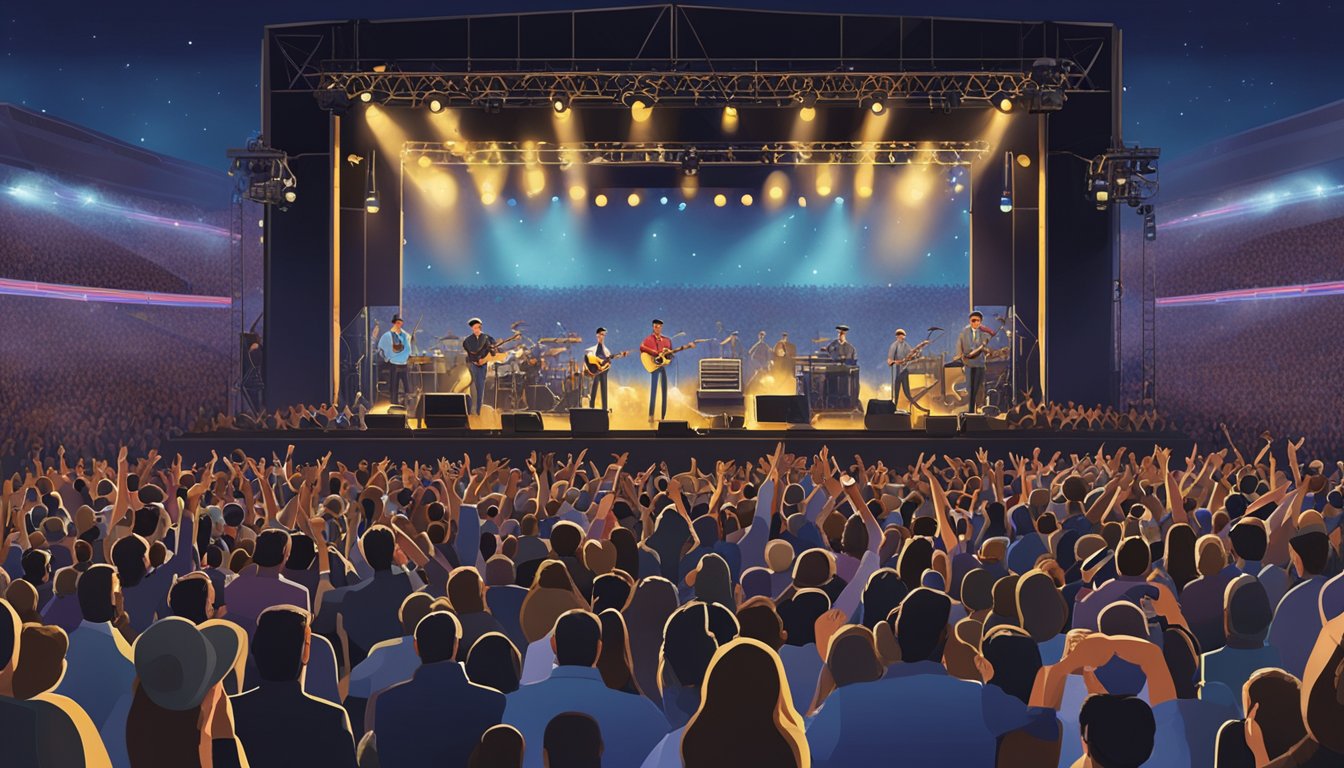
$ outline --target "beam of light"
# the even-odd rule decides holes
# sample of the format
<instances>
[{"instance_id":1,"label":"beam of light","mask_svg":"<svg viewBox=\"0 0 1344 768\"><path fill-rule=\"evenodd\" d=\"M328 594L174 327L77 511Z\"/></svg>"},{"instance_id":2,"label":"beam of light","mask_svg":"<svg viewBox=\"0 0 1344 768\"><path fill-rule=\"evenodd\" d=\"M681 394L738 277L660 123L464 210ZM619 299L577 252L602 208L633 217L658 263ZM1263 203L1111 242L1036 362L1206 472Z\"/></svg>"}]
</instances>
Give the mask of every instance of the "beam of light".
<instances>
[{"instance_id":1,"label":"beam of light","mask_svg":"<svg viewBox=\"0 0 1344 768\"><path fill-rule=\"evenodd\" d=\"M830 196L833 190L834 178L834 173L832 166L823 164L816 166L815 183L815 189L818 196L825 197Z\"/></svg>"},{"instance_id":2,"label":"beam of light","mask_svg":"<svg viewBox=\"0 0 1344 768\"><path fill-rule=\"evenodd\" d=\"M1295 189L1273 189L1244 197L1212 208L1158 222L1160 230L1167 230L1219 220L1240 215L1269 212L1284 206L1329 198L1344 196L1344 184L1322 184L1318 183Z\"/></svg>"},{"instance_id":3,"label":"beam of light","mask_svg":"<svg viewBox=\"0 0 1344 768\"><path fill-rule=\"evenodd\" d=\"M763 199L767 207L771 209L776 209L782 207L789 196L790 178L788 174L780 169L770 173L765 182Z\"/></svg>"},{"instance_id":4,"label":"beam of light","mask_svg":"<svg viewBox=\"0 0 1344 768\"><path fill-rule=\"evenodd\" d=\"M569 189L569 199L574 203L581 203L587 195L588 182L585 165L568 160L567 152L562 156L560 165L561 187ZM552 113L552 127L556 141L564 144L576 144L582 141L582 125L579 113L572 108L563 113ZM586 212L587 207L582 205L572 206L576 212ZM576 197L575 189L581 190Z\"/></svg>"},{"instance_id":5,"label":"beam of light","mask_svg":"<svg viewBox=\"0 0 1344 768\"><path fill-rule=\"evenodd\" d=\"M686 200L693 200L699 192L699 176L689 176L683 175L680 184L680 189L682 194Z\"/></svg>"},{"instance_id":6,"label":"beam of light","mask_svg":"<svg viewBox=\"0 0 1344 768\"><path fill-rule=\"evenodd\" d=\"M0 295L18 296L101 303L129 304L147 306L198 308L228 308L232 304L230 297L99 288L0 278Z\"/></svg>"},{"instance_id":7,"label":"beam of light","mask_svg":"<svg viewBox=\"0 0 1344 768\"><path fill-rule=\"evenodd\" d=\"M10 186L6 191L10 197L22 203L72 208L115 216L131 221L159 227L225 238L231 237L230 229L199 222L157 215L129 206L119 205L101 200L91 192L76 190L49 179L44 179L39 187L25 183ZM49 188L50 195L45 194Z\"/></svg>"},{"instance_id":8,"label":"beam of light","mask_svg":"<svg viewBox=\"0 0 1344 768\"><path fill-rule=\"evenodd\" d=\"M721 124L721 130L726 134L730 135L736 133L739 121L739 116L737 108L732 106L725 106L722 111Z\"/></svg>"},{"instance_id":9,"label":"beam of light","mask_svg":"<svg viewBox=\"0 0 1344 768\"><path fill-rule=\"evenodd\" d=\"M1276 299L1306 298L1320 296L1344 295L1344 281L1324 282L1260 288L1243 289L1157 298L1155 303L1159 306L1187 306Z\"/></svg>"}]
</instances>

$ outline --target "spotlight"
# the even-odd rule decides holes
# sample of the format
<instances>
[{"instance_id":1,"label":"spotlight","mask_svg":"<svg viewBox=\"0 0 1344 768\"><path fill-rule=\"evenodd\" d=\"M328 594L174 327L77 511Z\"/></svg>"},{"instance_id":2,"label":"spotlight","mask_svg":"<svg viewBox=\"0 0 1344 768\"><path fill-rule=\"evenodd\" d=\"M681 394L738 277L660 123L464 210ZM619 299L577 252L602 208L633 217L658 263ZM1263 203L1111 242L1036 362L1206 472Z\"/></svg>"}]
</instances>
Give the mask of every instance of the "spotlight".
<instances>
[{"instance_id":1,"label":"spotlight","mask_svg":"<svg viewBox=\"0 0 1344 768\"><path fill-rule=\"evenodd\" d=\"M727 202L727 197L723 193L719 193L714 196L713 201L715 206L721 208L725 206Z\"/></svg>"},{"instance_id":2,"label":"spotlight","mask_svg":"<svg viewBox=\"0 0 1344 768\"><path fill-rule=\"evenodd\" d=\"M433 95L427 100L426 105L431 113L439 113L443 111L446 105L444 100L439 95Z\"/></svg>"},{"instance_id":3,"label":"spotlight","mask_svg":"<svg viewBox=\"0 0 1344 768\"><path fill-rule=\"evenodd\" d=\"M942 108L944 112L949 114L954 110L959 108L962 103L962 95L959 91L953 90L942 92L941 98Z\"/></svg>"},{"instance_id":4,"label":"spotlight","mask_svg":"<svg viewBox=\"0 0 1344 768\"><path fill-rule=\"evenodd\" d=\"M552 96L551 104L553 111L557 114L565 114L570 108L570 99L568 95L563 93L557 93Z\"/></svg>"},{"instance_id":5,"label":"spotlight","mask_svg":"<svg viewBox=\"0 0 1344 768\"><path fill-rule=\"evenodd\" d=\"M570 199L574 201L580 201L586 196L586 190L581 185L574 185L569 188L568 194Z\"/></svg>"},{"instance_id":6,"label":"spotlight","mask_svg":"<svg viewBox=\"0 0 1344 768\"><path fill-rule=\"evenodd\" d=\"M873 193L873 187L866 185L858 187L856 191L858 198L870 198Z\"/></svg>"},{"instance_id":7,"label":"spotlight","mask_svg":"<svg viewBox=\"0 0 1344 768\"><path fill-rule=\"evenodd\" d=\"M753 197L750 193L746 193L741 196L740 201L743 206L751 206L753 203Z\"/></svg>"},{"instance_id":8,"label":"spotlight","mask_svg":"<svg viewBox=\"0 0 1344 768\"><path fill-rule=\"evenodd\" d=\"M294 203L297 198L297 193L295 189L289 188L284 191L283 196L284 200L288 203Z\"/></svg>"},{"instance_id":9,"label":"spotlight","mask_svg":"<svg viewBox=\"0 0 1344 768\"><path fill-rule=\"evenodd\" d=\"M633 192L628 195L627 200L629 207L636 207L641 203L641 199L638 193Z\"/></svg>"},{"instance_id":10,"label":"spotlight","mask_svg":"<svg viewBox=\"0 0 1344 768\"><path fill-rule=\"evenodd\" d=\"M959 182L953 185L953 189L955 193L962 193L964 190L964 185Z\"/></svg>"},{"instance_id":11,"label":"spotlight","mask_svg":"<svg viewBox=\"0 0 1344 768\"><path fill-rule=\"evenodd\" d=\"M487 206L493 205L498 199L496 194L492 191L487 189L481 193L481 202Z\"/></svg>"},{"instance_id":12,"label":"spotlight","mask_svg":"<svg viewBox=\"0 0 1344 768\"><path fill-rule=\"evenodd\" d=\"M799 118L804 122L811 122L815 119L816 113L817 94L809 92L797 97L800 104Z\"/></svg>"},{"instance_id":13,"label":"spotlight","mask_svg":"<svg viewBox=\"0 0 1344 768\"><path fill-rule=\"evenodd\" d=\"M681 161L681 171L687 176L694 176L698 174L699 166L699 160L697 151L695 147L690 147L683 155Z\"/></svg>"},{"instance_id":14,"label":"spotlight","mask_svg":"<svg viewBox=\"0 0 1344 768\"><path fill-rule=\"evenodd\" d=\"M1005 190L1000 199L999 207L1002 213L1010 213L1013 209L1013 204L1012 197L1008 190Z\"/></svg>"},{"instance_id":15,"label":"spotlight","mask_svg":"<svg viewBox=\"0 0 1344 768\"><path fill-rule=\"evenodd\" d=\"M843 205L844 203L844 199L842 196L838 196L834 198L834 202L838 205Z\"/></svg>"},{"instance_id":16,"label":"spotlight","mask_svg":"<svg viewBox=\"0 0 1344 768\"><path fill-rule=\"evenodd\" d=\"M372 101L373 96L372 92L367 90L360 93L358 98L361 102L368 103Z\"/></svg>"},{"instance_id":17,"label":"spotlight","mask_svg":"<svg viewBox=\"0 0 1344 768\"><path fill-rule=\"evenodd\" d=\"M369 214L375 214L379 212L380 208L380 204L376 181L376 149L371 154L370 162L366 165L366 190L364 200L365 211Z\"/></svg>"},{"instance_id":18,"label":"spotlight","mask_svg":"<svg viewBox=\"0 0 1344 768\"><path fill-rule=\"evenodd\" d=\"M1090 191L1095 201L1099 204L1103 204L1109 202L1110 198L1110 191L1108 182L1103 178L1098 177L1091 180Z\"/></svg>"},{"instance_id":19,"label":"spotlight","mask_svg":"<svg viewBox=\"0 0 1344 768\"><path fill-rule=\"evenodd\" d=\"M804 196L799 196L797 202L799 207L806 208L807 206L807 198Z\"/></svg>"},{"instance_id":20,"label":"spotlight","mask_svg":"<svg viewBox=\"0 0 1344 768\"><path fill-rule=\"evenodd\" d=\"M668 204L668 199L666 196L662 196L659 200L660 205L664 205L664 206Z\"/></svg>"},{"instance_id":21,"label":"spotlight","mask_svg":"<svg viewBox=\"0 0 1344 768\"><path fill-rule=\"evenodd\" d=\"M887 97L885 93L880 92L876 92L864 98L861 103L862 107L876 115L882 115L886 110L886 103Z\"/></svg>"},{"instance_id":22,"label":"spotlight","mask_svg":"<svg viewBox=\"0 0 1344 768\"><path fill-rule=\"evenodd\" d=\"M1016 155L1016 161L1018 165L1024 168L1027 168L1031 166L1032 161L1030 156L1024 153Z\"/></svg>"},{"instance_id":23,"label":"spotlight","mask_svg":"<svg viewBox=\"0 0 1344 768\"><path fill-rule=\"evenodd\" d=\"M313 92L314 97L319 107L336 115L342 115L346 113L351 105L351 99L345 91L334 89L326 89Z\"/></svg>"},{"instance_id":24,"label":"spotlight","mask_svg":"<svg viewBox=\"0 0 1344 768\"><path fill-rule=\"evenodd\" d=\"M594 204L598 207L604 207L608 204L608 199L606 195L600 193L594 197Z\"/></svg>"},{"instance_id":25,"label":"spotlight","mask_svg":"<svg viewBox=\"0 0 1344 768\"><path fill-rule=\"evenodd\" d=\"M783 199L784 191L782 187L776 184L771 186L768 191L768 195L771 200L778 201Z\"/></svg>"},{"instance_id":26,"label":"spotlight","mask_svg":"<svg viewBox=\"0 0 1344 768\"><path fill-rule=\"evenodd\" d=\"M428 155L421 155L417 160L417 164L422 168L428 168L431 166L432 162Z\"/></svg>"},{"instance_id":27,"label":"spotlight","mask_svg":"<svg viewBox=\"0 0 1344 768\"><path fill-rule=\"evenodd\" d=\"M680 202L677 207L679 211L685 211L687 206L688 205L684 202Z\"/></svg>"},{"instance_id":28,"label":"spotlight","mask_svg":"<svg viewBox=\"0 0 1344 768\"><path fill-rule=\"evenodd\" d=\"M737 108L731 105L724 106L723 113L724 117L733 120L738 119L738 112Z\"/></svg>"},{"instance_id":29,"label":"spotlight","mask_svg":"<svg viewBox=\"0 0 1344 768\"><path fill-rule=\"evenodd\" d=\"M992 98L992 102L996 108L1003 113L1011 113L1015 107L1012 94L1002 91L995 94Z\"/></svg>"},{"instance_id":30,"label":"spotlight","mask_svg":"<svg viewBox=\"0 0 1344 768\"><path fill-rule=\"evenodd\" d=\"M799 118L804 122L812 122L816 116L816 111L814 107L804 107L800 109Z\"/></svg>"},{"instance_id":31,"label":"spotlight","mask_svg":"<svg viewBox=\"0 0 1344 768\"><path fill-rule=\"evenodd\" d=\"M653 103L652 99L646 96L641 95L633 98L630 102L631 117L634 122L641 123L646 122L651 116L653 107Z\"/></svg>"}]
</instances>

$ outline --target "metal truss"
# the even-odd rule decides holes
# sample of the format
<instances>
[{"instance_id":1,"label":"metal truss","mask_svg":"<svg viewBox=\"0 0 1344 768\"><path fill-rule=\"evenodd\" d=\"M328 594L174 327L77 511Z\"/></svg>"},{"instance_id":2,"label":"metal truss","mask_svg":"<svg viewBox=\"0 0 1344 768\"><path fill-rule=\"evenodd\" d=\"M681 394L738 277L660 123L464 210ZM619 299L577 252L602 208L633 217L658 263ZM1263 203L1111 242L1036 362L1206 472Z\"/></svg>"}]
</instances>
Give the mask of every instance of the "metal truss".
<instances>
[{"instance_id":1,"label":"metal truss","mask_svg":"<svg viewBox=\"0 0 1344 768\"><path fill-rule=\"evenodd\" d=\"M1088 195L1100 211L1111 205L1125 204L1136 208L1156 195L1159 187L1158 168L1159 148L1122 147L1112 149L1090 160L1087 181Z\"/></svg>"},{"instance_id":2,"label":"metal truss","mask_svg":"<svg viewBox=\"0 0 1344 768\"><path fill-rule=\"evenodd\" d=\"M966 166L976 161L991 149L985 141L948 142L877 141L803 142L787 141L761 143L613 142L405 142L402 151L402 160L450 165L528 165L569 167L576 164L594 166L640 165L645 166L679 166L688 173L694 173L704 166L796 165L913 165Z\"/></svg>"},{"instance_id":3,"label":"metal truss","mask_svg":"<svg viewBox=\"0 0 1344 768\"><path fill-rule=\"evenodd\" d=\"M571 105L621 107L638 98L662 105L693 106L733 106L852 105L866 98L884 98L889 104L950 109L963 105L983 107L1004 96L1013 97L1049 86L1065 93L1092 91L1081 68L1069 62L1059 62L1060 70L1047 85L1031 72L1016 71L906 72L876 73L844 72L731 71L731 61L719 72L608 71L524 72L515 71L475 72L392 71L374 72L324 71L310 78L314 91L341 91L351 98L403 106L418 106L436 99L443 107L547 107L560 97Z\"/></svg>"}]
</instances>

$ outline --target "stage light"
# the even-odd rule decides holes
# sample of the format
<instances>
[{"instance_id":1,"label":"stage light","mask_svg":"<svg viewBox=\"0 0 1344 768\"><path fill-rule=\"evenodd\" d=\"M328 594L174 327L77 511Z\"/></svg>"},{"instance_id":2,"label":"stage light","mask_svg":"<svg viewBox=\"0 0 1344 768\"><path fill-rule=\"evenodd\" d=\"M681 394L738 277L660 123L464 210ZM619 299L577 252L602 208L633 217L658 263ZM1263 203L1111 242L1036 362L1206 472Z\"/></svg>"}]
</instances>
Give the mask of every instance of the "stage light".
<instances>
[{"instance_id":1,"label":"stage light","mask_svg":"<svg viewBox=\"0 0 1344 768\"><path fill-rule=\"evenodd\" d=\"M1013 210L1013 201L1012 197L1013 183L1013 174L1012 165L1013 153L1007 150L1004 155L1003 178L1003 190L1000 201L1000 208L1001 212L1008 213Z\"/></svg>"},{"instance_id":2,"label":"stage light","mask_svg":"<svg viewBox=\"0 0 1344 768\"><path fill-rule=\"evenodd\" d=\"M297 198L297 193L295 189L291 188L285 190L283 194L284 200L288 203L294 203Z\"/></svg>"},{"instance_id":3,"label":"stage light","mask_svg":"<svg viewBox=\"0 0 1344 768\"><path fill-rule=\"evenodd\" d=\"M684 153L681 160L681 169L684 175L689 176L695 176L698 172L700 163L697 151L695 147L690 147Z\"/></svg>"},{"instance_id":4,"label":"stage light","mask_svg":"<svg viewBox=\"0 0 1344 768\"><path fill-rule=\"evenodd\" d=\"M857 187L856 193L859 198L870 198L873 194L873 187L865 185Z\"/></svg>"},{"instance_id":5,"label":"stage light","mask_svg":"<svg viewBox=\"0 0 1344 768\"><path fill-rule=\"evenodd\" d=\"M876 92L864 98L861 104L864 108L876 115L882 115L886 110L886 103L887 97L885 93L880 92Z\"/></svg>"},{"instance_id":6,"label":"stage light","mask_svg":"<svg viewBox=\"0 0 1344 768\"><path fill-rule=\"evenodd\" d=\"M554 112L558 114L565 114L570 108L570 99L567 94L557 93L552 96L551 105Z\"/></svg>"},{"instance_id":7,"label":"stage light","mask_svg":"<svg viewBox=\"0 0 1344 768\"><path fill-rule=\"evenodd\" d=\"M608 204L608 199L606 195L600 193L594 197L594 204L598 207L604 207Z\"/></svg>"},{"instance_id":8,"label":"stage light","mask_svg":"<svg viewBox=\"0 0 1344 768\"><path fill-rule=\"evenodd\" d=\"M961 183L959 182L954 185L953 189L955 193L962 193L966 187Z\"/></svg>"},{"instance_id":9,"label":"stage light","mask_svg":"<svg viewBox=\"0 0 1344 768\"><path fill-rule=\"evenodd\" d=\"M668 199L666 196L662 196L659 200L660 205L667 205L668 203Z\"/></svg>"},{"instance_id":10,"label":"stage light","mask_svg":"<svg viewBox=\"0 0 1344 768\"><path fill-rule=\"evenodd\" d=\"M809 92L798 95L797 100L800 105L799 118L804 122L812 122L816 116L816 112L817 94Z\"/></svg>"},{"instance_id":11,"label":"stage light","mask_svg":"<svg viewBox=\"0 0 1344 768\"><path fill-rule=\"evenodd\" d=\"M1003 113L1011 113L1014 108L1014 102L1011 94L1004 92L999 92L993 96L992 101L997 110Z\"/></svg>"},{"instance_id":12,"label":"stage light","mask_svg":"<svg viewBox=\"0 0 1344 768\"><path fill-rule=\"evenodd\" d=\"M493 205L498 200L496 193L488 189L481 192L481 201L484 205L489 206Z\"/></svg>"},{"instance_id":13,"label":"stage light","mask_svg":"<svg viewBox=\"0 0 1344 768\"><path fill-rule=\"evenodd\" d=\"M729 105L724 107L723 114L724 117L730 120L736 120L738 117L738 111L736 107Z\"/></svg>"},{"instance_id":14,"label":"stage light","mask_svg":"<svg viewBox=\"0 0 1344 768\"><path fill-rule=\"evenodd\" d=\"M804 122L812 122L816 116L816 111L814 107L802 107L799 112L799 118Z\"/></svg>"},{"instance_id":15,"label":"stage light","mask_svg":"<svg viewBox=\"0 0 1344 768\"><path fill-rule=\"evenodd\" d=\"M581 201L586 196L586 192L585 188L579 185L571 185L568 191L569 198L573 201Z\"/></svg>"},{"instance_id":16,"label":"stage light","mask_svg":"<svg viewBox=\"0 0 1344 768\"><path fill-rule=\"evenodd\" d=\"M727 201L726 195L722 193L717 193L714 197L713 201L716 207L722 208L726 205Z\"/></svg>"},{"instance_id":17,"label":"stage light","mask_svg":"<svg viewBox=\"0 0 1344 768\"><path fill-rule=\"evenodd\" d=\"M1010 213L1013 209L1013 203L1011 195L1006 189L1001 196L999 206L1000 210L1005 213Z\"/></svg>"},{"instance_id":18,"label":"stage light","mask_svg":"<svg viewBox=\"0 0 1344 768\"><path fill-rule=\"evenodd\" d=\"M428 155L421 155L417 160L418 166L422 168L428 168L431 166L432 162Z\"/></svg>"},{"instance_id":19,"label":"stage light","mask_svg":"<svg viewBox=\"0 0 1344 768\"><path fill-rule=\"evenodd\" d=\"M688 205L684 202L680 202L677 207L679 211L685 211Z\"/></svg>"},{"instance_id":20,"label":"stage light","mask_svg":"<svg viewBox=\"0 0 1344 768\"><path fill-rule=\"evenodd\" d=\"M653 108L652 100L644 96L636 96L630 103L631 116L633 121L639 123L646 122L651 116Z\"/></svg>"},{"instance_id":21,"label":"stage light","mask_svg":"<svg viewBox=\"0 0 1344 768\"><path fill-rule=\"evenodd\" d=\"M772 185L767 192L770 199L775 201L782 200L784 193L782 186L776 185Z\"/></svg>"},{"instance_id":22,"label":"stage light","mask_svg":"<svg viewBox=\"0 0 1344 768\"><path fill-rule=\"evenodd\" d=\"M445 106L444 101L436 96L430 98L427 103L427 107L431 113L438 113L442 112Z\"/></svg>"},{"instance_id":23,"label":"stage light","mask_svg":"<svg viewBox=\"0 0 1344 768\"><path fill-rule=\"evenodd\" d=\"M344 115L351 105L350 96L343 90L329 88L315 91L313 95L319 107L336 115Z\"/></svg>"},{"instance_id":24,"label":"stage light","mask_svg":"<svg viewBox=\"0 0 1344 768\"><path fill-rule=\"evenodd\" d=\"M959 108L962 103L962 95L959 91L953 90L942 92L940 99L944 113L950 114L954 110Z\"/></svg>"},{"instance_id":25,"label":"stage light","mask_svg":"<svg viewBox=\"0 0 1344 768\"><path fill-rule=\"evenodd\" d=\"M799 196L797 201L799 207L806 208L808 204L806 196Z\"/></svg>"},{"instance_id":26,"label":"stage light","mask_svg":"<svg viewBox=\"0 0 1344 768\"><path fill-rule=\"evenodd\" d=\"M1031 157L1024 153L1016 155L1016 161L1018 165L1024 168L1030 167L1032 163Z\"/></svg>"},{"instance_id":27,"label":"stage light","mask_svg":"<svg viewBox=\"0 0 1344 768\"><path fill-rule=\"evenodd\" d=\"M511 197L507 199L506 204L510 207L516 207L517 203L516 198Z\"/></svg>"},{"instance_id":28,"label":"stage light","mask_svg":"<svg viewBox=\"0 0 1344 768\"><path fill-rule=\"evenodd\" d=\"M379 212L380 208L380 204L376 181L376 149L371 154L370 160L366 167L366 189L364 201L364 205L366 213L371 214L375 214Z\"/></svg>"},{"instance_id":29,"label":"stage light","mask_svg":"<svg viewBox=\"0 0 1344 768\"><path fill-rule=\"evenodd\" d=\"M838 196L834 198L834 202L838 205L843 205L844 203L844 199L842 196Z\"/></svg>"},{"instance_id":30,"label":"stage light","mask_svg":"<svg viewBox=\"0 0 1344 768\"><path fill-rule=\"evenodd\" d=\"M359 100L365 103L369 103L372 101L373 95L371 91L364 91L359 94Z\"/></svg>"},{"instance_id":31,"label":"stage light","mask_svg":"<svg viewBox=\"0 0 1344 768\"><path fill-rule=\"evenodd\" d=\"M744 193L740 199L742 206L751 206L753 203L753 196L748 193Z\"/></svg>"},{"instance_id":32,"label":"stage light","mask_svg":"<svg viewBox=\"0 0 1344 768\"><path fill-rule=\"evenodd\" d=\"M627 202L630 207L636 207L641 203L641 199L638 193L632 192L627 196Z\"/></svg>"}]
</instances>

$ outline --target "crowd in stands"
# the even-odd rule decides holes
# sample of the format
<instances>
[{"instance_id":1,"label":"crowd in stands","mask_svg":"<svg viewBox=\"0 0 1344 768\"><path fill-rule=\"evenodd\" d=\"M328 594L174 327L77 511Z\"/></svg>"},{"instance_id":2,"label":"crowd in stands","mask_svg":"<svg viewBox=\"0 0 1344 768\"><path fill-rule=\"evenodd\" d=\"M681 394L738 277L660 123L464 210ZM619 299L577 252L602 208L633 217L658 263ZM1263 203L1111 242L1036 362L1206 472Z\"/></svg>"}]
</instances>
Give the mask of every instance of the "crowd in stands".
<instances>
[{"instance_id":1,"label":"crowd in stands","mask_svg":"<svg viewBox=\"0 0 1344 768\"><path fill-rule=\"evenodd\" d=\"M124 443L143 453L160 445L160 441L191 426L204 413L217 413L225 408L230 380L229 311L218 309L159 308L0 296L0 359L4 359L4 373L0 377L0 458L25 460L36 451L52 459L62 444L71 457L105 456Z\"/></svg>"},{"instance_id":2,"label":"crowd in stands","mask_svg":"<svg viewBox=\"0 0 1344 768\"><path fill-rule=\"evenodd\" d=\"M1074 403L1039 402L1029 396L1007 412L1008 423L1015 429L1047 429L1062 431L1164 432L1173 426L1165 415L1153 409L1140 410L1132 405L1126 412L1111 406L1094 405L1090 407Z\"/></svg>"},{"instance_id":3,"label":"crowd in stands","mask_svg":"<svg viewBox=\"0 0 1344 768\"><path fill-rule=\"evenodd\" d=\"M1344 582L1341 537L1343 465L1305 459L1300 440L1244 455L1235 450L1074 455L939 456L891 467L873 457L773 453L705 466L626 466L626 458L534 453L520 466L480 455L396 465L386 459L345 464L231 453L194 466L154 454L38 464L2 481L4 552L0 607L0 735L6 766L461 766L502 768L932 765L997 766L1339 766L1344 758Z\"/></svg>"}]
</instances>

